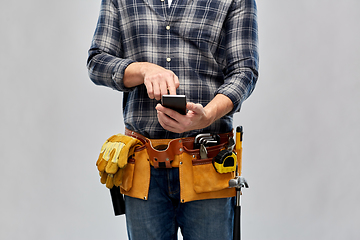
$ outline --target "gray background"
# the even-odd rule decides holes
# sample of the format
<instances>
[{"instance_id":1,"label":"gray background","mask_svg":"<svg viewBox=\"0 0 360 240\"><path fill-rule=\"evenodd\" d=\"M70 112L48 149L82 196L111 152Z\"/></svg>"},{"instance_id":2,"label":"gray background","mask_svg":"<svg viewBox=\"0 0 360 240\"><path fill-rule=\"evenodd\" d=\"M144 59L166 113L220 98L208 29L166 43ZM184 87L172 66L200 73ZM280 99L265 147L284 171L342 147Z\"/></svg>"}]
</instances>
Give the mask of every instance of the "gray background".
<instances>
[{"instance_id":1,"label":"gray background","mask_svg":"<svg viewBox=\"0 0 360 240\"><path fill-rule=\"evenodd\" d=\"M360 121L360 83L359 79L360 53L359 13L360 0L304 0L300 1L278 0L258 0L260 41L260 78L254 93L244 104L241 113L236 115L235 124L244 126L244 147L243 174L249 182L251 188L243 191L243 238L248 240L277 239L359 239L360 191L358 182ZM0 59L0 97L1 123L0 128L1 158L0 239L126 239L126 234L124 217L114 218L108 191L100 184L95 164L100 148L107 137L123 130L121 109L122 94L107 88L95 86L87 76L86 63L87 53L98 16L100 0L64 0L60 1L38 0L22 0L18 1L2 1L0 9L1 50Z\"/></svg>"}]
</instances>

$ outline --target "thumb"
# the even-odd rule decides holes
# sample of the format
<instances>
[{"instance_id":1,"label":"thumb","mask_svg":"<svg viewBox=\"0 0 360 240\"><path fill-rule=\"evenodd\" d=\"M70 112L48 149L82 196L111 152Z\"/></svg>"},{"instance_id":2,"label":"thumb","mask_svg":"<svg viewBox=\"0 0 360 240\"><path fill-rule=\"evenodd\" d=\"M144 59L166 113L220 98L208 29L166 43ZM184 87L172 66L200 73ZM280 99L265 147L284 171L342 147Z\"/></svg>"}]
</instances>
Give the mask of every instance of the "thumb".
<instances>
[{"instance_id":1,"label":"thumb","mask_svg":"<svg viewBox=\"0 0 360 240\"><path fill-rule=\"evenodd\" d=\"M190 102L188 102L186 106L187 109L192 111L196 113L201 113L203 110L203 106L201 104L197 104Z\"/></svg>"}]
</instances>

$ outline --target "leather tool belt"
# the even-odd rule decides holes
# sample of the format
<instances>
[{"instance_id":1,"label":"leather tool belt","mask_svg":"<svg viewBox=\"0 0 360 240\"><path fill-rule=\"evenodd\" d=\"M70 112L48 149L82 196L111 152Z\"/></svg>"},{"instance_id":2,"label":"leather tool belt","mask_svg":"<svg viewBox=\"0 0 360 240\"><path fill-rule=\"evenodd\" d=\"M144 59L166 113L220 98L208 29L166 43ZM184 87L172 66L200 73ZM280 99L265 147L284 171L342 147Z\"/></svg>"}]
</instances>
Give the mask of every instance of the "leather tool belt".
<instances>
[{"instance_id":1,"label":"leather tool belt","mask_svg":"<svg viewBox=\"0 0 360 240\"><path fill-rule=\"evenodd\" d=\"M125 134L141 141L142 145L135 148L133 157L129 158L128 163L123 171L122 180L120 187L121 193L129 196L146 200L148 199L149 188L151 175L151 165L155 168L171 168L175 167L179 168L180 193L181 203L197 200L232 197L236 195L235 188L229 188L229 180L235 178L235 172L225 173L221 174L216 171L212 163L212 159L222 150L226 148L230 137L232 137L234 133L219 134L219 144L210 147L206 147L206 158L200 153L200 149L194 149L194 144L195 138L191 137L174 139L149 139L135 132L126 129Z\"/></svg>"},{"instance_id":2,"label":"leather tool belt","mask_svg":"<svg viewBox=\"0 0 360 240\"><path fill-rule=\"evenodd\" d=\"M150 139L143 136L142 135L128 129L125 129L125 135L133 137L141 141L144 145L138 148L134 151L140 151L146 148L149 158L151 165L156 168L167 168L178 167L179 163L175 161L175 156L181 154L185 152L194 156L195 156L195 159L200 159L200 149L193 149L195 137L171 139L166 140L164 145L164 139ZM228 142L230 137L233 137L233 132L223 134L219 134L219 144L215 146L209 147L207 149L207 154L209 159L215 157L224 147ZM205 161L199 161L194 163L200 164Z\"/></svg>"}]
</instances>

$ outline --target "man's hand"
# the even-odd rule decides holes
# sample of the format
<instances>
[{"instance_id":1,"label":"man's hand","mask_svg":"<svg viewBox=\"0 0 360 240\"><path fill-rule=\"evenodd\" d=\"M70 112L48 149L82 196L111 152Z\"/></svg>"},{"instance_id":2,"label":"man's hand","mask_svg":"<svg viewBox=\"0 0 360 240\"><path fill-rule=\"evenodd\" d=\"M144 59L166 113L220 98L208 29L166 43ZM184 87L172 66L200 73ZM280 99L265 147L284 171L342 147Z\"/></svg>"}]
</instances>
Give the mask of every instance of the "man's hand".
<instances>
[{"instance_id":1,"label":"man's hand","mask_svg":"<svg viewBox=\"0 0 360 240\"><path fill-rule=\"evenodd\" d=\"M179 86L179 81L177 76L173 72L155 64L150 63L146 62L136 62L131 64L125 69L124 78L124 85L129 88L143 84L146 86L147 92L150 99L160 100L162 95L166 95L169 93L172 95L176 95L176 90Z\"/></svg>"},{"instance_id":2,"label":"man's hand","mask_svg":"<svg viewBox=\"0 0 360 240\"><path fill-rule=\"evenodd\" d=\"M171 109L163 107L160 103L156 107L159 122L163 128L169 131L177 133L181 133L193 130L205 128L209 126L215 121L230 112L233 108L233 104L231 100L226 96L221 94L217 94L211 102L204 107L200 104L188 102L186 108L187 106L188 111L186 115L183 115Z\"/></svg>"},{"instance_id":3,"label":"man's hand","mask_svg":"<svg viewBox=\"0 0 360 240\"><path fill-rule=\"evenodd\" d=\"M156 107L159 122L163 128L167 130L172 132L179 133L185 132L196 129L200 129L204 128L208 126L212 123L212 119L201 104L196 104L188 102L186 107L188 111L186 115L183 115L171 109L164 107L159 103Z\"/></svg>"},{"instance_id":4,"label":"man's hand","mask_svg":"<svg viewBox=\"0 0 360 240\"><path fill-rule=\"evenodd\" d=\"M156 65L152 66L148 66L144 72L144 85L146 86L149 98L151 99L155 98L156 100L160 100L162 95L167 95L169 90L170 95L176 95L176 90L179 86L179 81L177 76L171 71Z\"/></svg>"},{"instance_id":5,"label":"man's hand","mask_svg":"<svg viewBox=\"0 0 360 240\"><path fill-rule=\"evenodd\" d=\"M215 121L219 119L228 113L233 109L233 102L226 96L218 93L211 102L204 107L200 104L190 103L192 102L187 103L187 107L188 111L186 115L182 115L172 109L166 108L159 104L156 107L159 122L166 130L177 133L185 132L197 129L202 129L211 125ZM153 99L160 100L162 95L166 95L169 93L172 95L176 95L176 90L179 86L179 79L173 72L155 64L144 62L133 62L125 69L123 81L125 87L129 88L144 84L146 87L149 98Z\"/></svg>"}]
</instances>

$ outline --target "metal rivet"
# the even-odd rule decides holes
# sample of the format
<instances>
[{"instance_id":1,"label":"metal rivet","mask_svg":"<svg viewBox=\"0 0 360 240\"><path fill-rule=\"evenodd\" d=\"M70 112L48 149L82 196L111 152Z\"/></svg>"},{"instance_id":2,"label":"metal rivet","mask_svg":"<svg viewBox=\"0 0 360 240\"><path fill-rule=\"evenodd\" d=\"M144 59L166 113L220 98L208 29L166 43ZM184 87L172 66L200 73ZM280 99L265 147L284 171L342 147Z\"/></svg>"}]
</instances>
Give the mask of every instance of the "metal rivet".
<instances>
[{"instance_id":1,"label":"metal rivet","mask_svg":"<svg viewBox=\"0 0 360 240\"><path fill-rule=\"evenodd\" d=\"M181 202L184 203L184 199L181 199Z\"/></svg>"},{"instance_id":2,"label":"metal rivet","mask_svg":"<svg viewBox=\"0 0 360 240\"><path fill-rule=\"evenodd\" d=\"M170 26L168 26L170 25L166 26L166 30L170 30Z\"/></svg>"},{"instance_id":3,"label":"metal rivet","mask_svg":"<svg viewBox=\"0 0 360 240\"><path fill-rule=\"evenodd\" d=\"M179 143L182 143L182 140L179 140Z\"/></svg>"},{"instance_id":4,"label":"metal rivet","mask_svg":"<svg viewBox=\"0 0 360 240\"><path fill-rule=\"evenodd\" d=\"M182 162L178 163L181 165L184 163Z\"/></svg>"},{"instance_id":5,"label":"metal rivet","mask_svg":"<svg viewBox=\"0 0 360 240\"><path fill-rule=\"evenodd\" d=\"M171 58L167 58L166 61L169 62L171 61Z\"/></svg>"},{"instance_id":6,"label":"metal rivet","mask_svg":"<svg viewBox=\"0 0 360 240\"><path fill-rule=\"evenodd\" d=\"M169 158L166 158L166 161L169 161Z\"/></svg>"},{"instance_id":7,"label":"metal rivet","mask_svg":"<svg viewBox=\"0 0 360 240\"><path fill-rule=\"evenodd\" d=\"M191 157L196 158L196 156L194 155Z\"/></svg>"},{"instance_id":8,"label":"metal rivet","mask_svg":"<svg viewBox=\"0 0 360 240\"><path fill-rule=\"evenodd\" d=\"M178 150L181 152L184 150L181 148Z\"/></svg>"},{"instance_id":9,"label":"metal rivet","mask_svg":"<svg viewBox=\"0 0 360 240\"><path fill-rule=\"evenodd\" d=\"M145 200L148 198L145 196L144 199Z\"/></svg>"}]
</instances>

